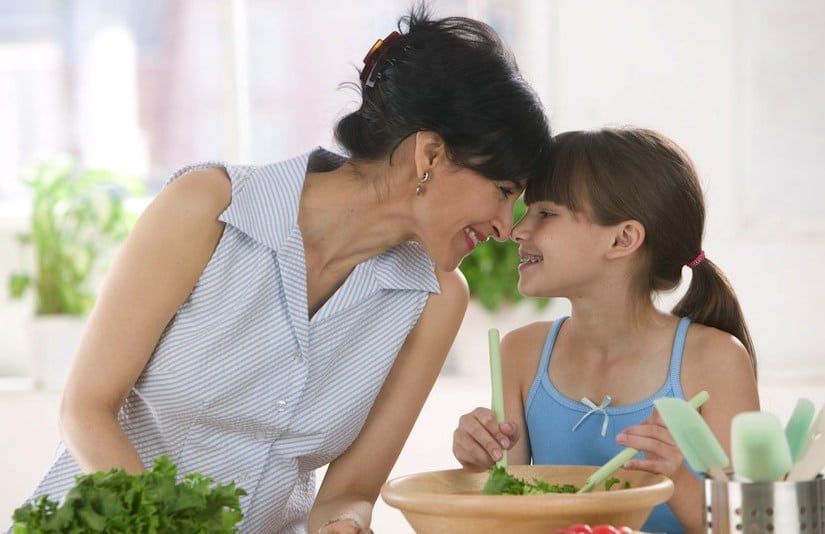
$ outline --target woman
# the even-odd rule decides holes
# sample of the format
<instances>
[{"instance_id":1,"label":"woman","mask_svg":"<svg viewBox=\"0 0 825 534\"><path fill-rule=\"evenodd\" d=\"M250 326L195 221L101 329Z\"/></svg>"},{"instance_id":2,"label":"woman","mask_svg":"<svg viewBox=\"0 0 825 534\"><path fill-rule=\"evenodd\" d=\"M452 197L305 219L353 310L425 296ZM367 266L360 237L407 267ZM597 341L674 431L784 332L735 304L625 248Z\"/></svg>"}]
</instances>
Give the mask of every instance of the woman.
<instances>
[{"instance_id":1,"label":"woman","mask_svg":"<svg viewBox=\"0 0 825 534\"><path fill-rule=\"evenodd\" d=\"M63 495L77 473L120 467L139 473L160 454L168 454L182 473L198 471L221 482L235 481L249 493L242 500L243 532L368 532L372 507L435 380L462 319L468 297L465 282L455 270L463 257L488 238L507 239L512 227L512 208L527 180L546 169L551 135L539 100L519 74L513 58L488 25L464 18L431 19L421 7L399 22L399 29L369 51L361 74L362 106L338 122L335 135L348 157L319 149L287 161L258 167L205 164L181 169L141 216L106 279L68 379L61 405L62 444L56 459L34 494ZM315 497L314 471L329 462L325 478Z\"/></svg>"}]
</instances>

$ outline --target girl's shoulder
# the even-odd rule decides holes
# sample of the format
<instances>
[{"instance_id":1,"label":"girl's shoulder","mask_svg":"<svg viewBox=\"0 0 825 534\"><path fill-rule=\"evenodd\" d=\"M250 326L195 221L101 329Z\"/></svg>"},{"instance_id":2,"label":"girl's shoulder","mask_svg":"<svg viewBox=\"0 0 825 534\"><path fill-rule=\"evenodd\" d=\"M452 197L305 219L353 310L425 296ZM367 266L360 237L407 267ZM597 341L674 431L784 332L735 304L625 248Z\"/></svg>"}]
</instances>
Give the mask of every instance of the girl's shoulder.
<instances>
[{"instance_id":1,"label":"girl's shoulder","mask_svg":"<svg viewBox=\"0 0 825 534\"><path fill-rule=\"evenodd\" d=\"M747 360L747 351L742 343L732 334L716 328L699 323L692 323L687 332L685 343L685 352L690 354L692 360L700 364L714 363L720 358L743 358Z\"/></svg>"},{"instance_id":2,"label":"girl's shoulder","mask_svg":"<svg viewBox=\"0 0 825 534\"><path fill-rule=\"evenodd\" d=\"M693 322L686 335L682 365L683 384L701 384L716 377L723 378L728 381L738 378L750 381L753 375L753 370L748 353L744 346L734 335L716 328ZM698 389L704 389L701 385Z\"/></svg>"},{"instance_id":3,"label":"girl's shoulder","mask_svg":"<svg viewBox=\"0 0 825 534\"><path fill-rule=\"evenodd\" d=\"M502 347L508 346L508 348L519 349L523 350L537 345L541 348L544 344L548 334L555 321L538 321L520 327L510 331L502 339Z\"/></svg>"},{"instance_id":4,"label":"girl's shoulder","mask_svg":"<svg viewBox=\"0 0 825 534\"><path fill-rule=\"evenodd\" d=\"M542 321L531 323L508 332L501 340L501 350L503 359L509 360L508 364L512 366L525 366L529 369L534 369L541 357L546 340L554 321Z\"/></svg>"},{"instance_id":5,"label":"girl's shoulder","mask_svg":"<svg viewBox=\"0 0 825 534\"><path fill-rule=\"evenodd\" d=\"M549 333L554 321L541 321L528 324L508 332L501 340L502 365L505 370L505 375L513 377L519 385L519 389L524 393L528 390L534 379L542 356L542 351Z\"/></svg>"}]
</instances>

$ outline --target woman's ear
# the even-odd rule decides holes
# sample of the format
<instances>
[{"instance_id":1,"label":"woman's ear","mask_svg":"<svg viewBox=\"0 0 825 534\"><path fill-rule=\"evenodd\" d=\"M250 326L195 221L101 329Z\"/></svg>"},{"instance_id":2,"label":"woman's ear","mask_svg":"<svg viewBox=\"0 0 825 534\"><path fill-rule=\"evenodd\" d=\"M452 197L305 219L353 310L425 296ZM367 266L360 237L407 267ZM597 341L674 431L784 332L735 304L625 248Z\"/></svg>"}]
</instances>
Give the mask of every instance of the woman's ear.
<instances>
[{"instance_id":1,"label":"woman's ear","mask_svg":"<svg viewBox=\"0 0 825 534\"><path fill-rule=\"evenodd\" d=\"M415 160L417 176L422 176L425 171L429 171L439 163L446 159L445 145L442 137L436 132L424 130L416 132L415 137Z\"/></svg>"},{"instance_id":2,"label":"woman's ear","mask_svg":"<svg viewBox=\"0 0 825 534\"><path fill-rule=\"evenodd\" d=\"M645 238L645 228L641 223L635 220L628 220L615 225L615 232L613 241L608 252L608 259L616 259L626 257L631 255L642 246Z\"/></svg>"}]
</instances>

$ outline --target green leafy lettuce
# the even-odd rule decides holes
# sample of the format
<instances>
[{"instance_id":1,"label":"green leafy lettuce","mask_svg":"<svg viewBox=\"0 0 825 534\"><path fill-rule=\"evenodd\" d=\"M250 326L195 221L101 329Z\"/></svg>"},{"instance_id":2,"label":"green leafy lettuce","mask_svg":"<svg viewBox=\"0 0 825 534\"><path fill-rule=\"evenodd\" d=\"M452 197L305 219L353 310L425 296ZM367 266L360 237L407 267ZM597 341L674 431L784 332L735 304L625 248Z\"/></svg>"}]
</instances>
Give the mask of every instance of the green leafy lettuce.
<instances>
[{"instance_id":1,"label":"green leafy lettuce","mask_svg":"<svg viewBox=\"0 0 825 534\"><path fill-rule=\"evenodd\" d=\"M550 484L535 477L531 483L508 473L503 466L494 466L489 471L488 478L482 490L482 494L493 495L533 495L549 493L575 493L580 489L572 484ZM621 482L618 478L612 477L605 481L605 490L609 490L615 485ZM621 486L626 489L630 487L630 482L626 480Z\"/></svg>"},{"instance_id":2,"label":"green leafy lettuce","mask_svg":"<svg viewBox=\"0 0 825 534\"><path fill-rule=\"evenodd\" d=\"M482 491L483 494L490 495L533 495L549 493L573 493L577 492L579 488L571 484L551 484L534 478L531 483L509 474L503 466L495 466L489 470L488 478Z\"/></svg>"},{"instance_id":3,"label":"green leafy lettuce","mask_svg":"<svg viewBox=\"0 0 825 534\"><path fill-rule=\"evenodd\" d=\"M38 497L13 511L13 534L89 533L124 534L220 534L237 532L236 525L243 517L238 499L247 493L233 482L227 485L214 484L212 479L197 473L186 474L178 483L176 467L167 456L161 456L155 462L152 469L136 475L131 475L120 469L81 475L75 478L75 484L60 504L49 499L46 495Z\"/></svg>"}]
</instances>

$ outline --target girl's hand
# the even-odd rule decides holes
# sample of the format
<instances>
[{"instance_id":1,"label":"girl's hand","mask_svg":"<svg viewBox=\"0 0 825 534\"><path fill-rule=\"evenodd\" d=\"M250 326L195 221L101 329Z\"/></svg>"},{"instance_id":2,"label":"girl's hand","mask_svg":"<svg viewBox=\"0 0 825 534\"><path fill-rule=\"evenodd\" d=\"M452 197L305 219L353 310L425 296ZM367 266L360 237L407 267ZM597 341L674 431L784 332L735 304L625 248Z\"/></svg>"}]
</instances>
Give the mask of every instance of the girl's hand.
<instances>
[{"instance_id":1,"label":"girl's hand","mask_svg":"<svg viewBox=\"0 0 825 534\"><path fill-rule=\"evenodd\" d=\"M454 431L453 442L453 451L454 455L464 468L473 471L482 471L488 469L496 462L502 458L503 451L511 448L519 438L518 426L508 422L498 423L493 412L487 408L479 407L471 412L460 417L458 428Z\"/></svg>"},{"instance_id":2,"label":"girl's hand","mask_svg":"<svg viewBox=\"0 0 825 534\"><path fill-rule=\"evenodd\" d=\"M651 416L639 424L626 429L616 437L617 444L636 448L644 453L644 459L632 459L624 464L624 468L646 471L667 476L675 482L685 459L657 411L654 410Z\"/></svg>"}]
</instances>

